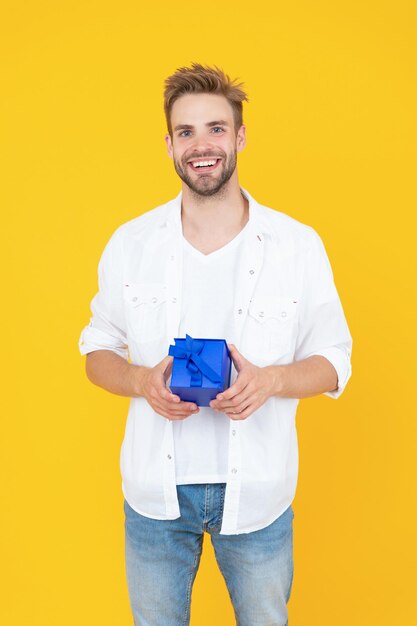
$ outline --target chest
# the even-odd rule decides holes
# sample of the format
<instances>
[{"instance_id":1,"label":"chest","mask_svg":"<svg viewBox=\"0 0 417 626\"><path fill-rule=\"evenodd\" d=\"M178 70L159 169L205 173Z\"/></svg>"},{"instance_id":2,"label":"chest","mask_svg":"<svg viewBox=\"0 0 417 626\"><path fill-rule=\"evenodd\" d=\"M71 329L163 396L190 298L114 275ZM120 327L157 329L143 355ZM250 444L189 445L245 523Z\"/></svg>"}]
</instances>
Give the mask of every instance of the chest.
<instances>
[{"instance_id":1,"label":"chest","mask_svg":"<svg viewBox=\"0 0 417 626\"><path fill-rule=\"evenodd\" d=\"M281 250L269 243L262 241L262 245L243 245L222 264L221 255L212 268L193 266L192 258L185 255L181 245L164 246L152 260L141 255L133 255L126 268L123 290L126 330L132 361L152 366L167 355L169 344L179 335L182 311L193 303L197 306L210 299L211 306L227 309L234 332L233 341L245 356L260 365L290 360L295 346L301 279L300 270L291 251ZM204 313L204 306L198 309Z\"/></svg>"}]
</instances>

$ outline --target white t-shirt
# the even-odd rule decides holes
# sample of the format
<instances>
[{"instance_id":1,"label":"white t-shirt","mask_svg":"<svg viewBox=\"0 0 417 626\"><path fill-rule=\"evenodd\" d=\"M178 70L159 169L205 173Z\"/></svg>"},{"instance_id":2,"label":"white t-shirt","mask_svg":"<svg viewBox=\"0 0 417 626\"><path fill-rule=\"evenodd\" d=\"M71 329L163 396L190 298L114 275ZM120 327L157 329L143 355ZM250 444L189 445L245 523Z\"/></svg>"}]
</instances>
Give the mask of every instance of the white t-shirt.
<instances>
[{"instance_id":1,"label":"white t-shirt","mask_svg":"<svg viewBox=\"0 0 417 626\"><path fill-rule=\"evenodd\" d=\"M183 237L183 295L179 337L183 337L187 334L194 338L224 339L230 343L233 332L234 317L233 312L234 286L236 282L238 252L246 230L246 226L235 238L223 247L205 256ZM217 412L209 407L200 407L200 412L182 420L173 422L173 428L177 484L210 483L227 482L228 470L228 454L230 419L225 414Z\"/></svg>"}]
</instances>

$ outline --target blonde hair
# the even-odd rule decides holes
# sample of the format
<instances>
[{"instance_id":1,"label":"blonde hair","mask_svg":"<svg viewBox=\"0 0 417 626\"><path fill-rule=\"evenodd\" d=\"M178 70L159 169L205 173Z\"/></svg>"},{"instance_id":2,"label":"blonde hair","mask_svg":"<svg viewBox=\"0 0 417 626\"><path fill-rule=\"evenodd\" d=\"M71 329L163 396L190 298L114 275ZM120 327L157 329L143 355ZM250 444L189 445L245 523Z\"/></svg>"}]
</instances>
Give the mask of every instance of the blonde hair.
<instances>
[{"instance_id":1,"label":"blonde hair","mask_svg":"<svg viewBox=\"0 0 417 626\"><path fill-rule=\"evenodd\" d=\"M236 83L236 79L232 81L222 70L215 66L211 67L202 65L197 63L192 63L191 67L182 67L177 69L175 73L170 76L165 80L164 99L164 108L167 124L168 131L172 138L172 129L170 117L173 105L177 99L186 94L197 93L206 93L223 95L227 99L233 110L234 122L236 132L243 123L243 101L248 101L247 95L241 88L244 83Z\"/></svg>"}]
</instances>

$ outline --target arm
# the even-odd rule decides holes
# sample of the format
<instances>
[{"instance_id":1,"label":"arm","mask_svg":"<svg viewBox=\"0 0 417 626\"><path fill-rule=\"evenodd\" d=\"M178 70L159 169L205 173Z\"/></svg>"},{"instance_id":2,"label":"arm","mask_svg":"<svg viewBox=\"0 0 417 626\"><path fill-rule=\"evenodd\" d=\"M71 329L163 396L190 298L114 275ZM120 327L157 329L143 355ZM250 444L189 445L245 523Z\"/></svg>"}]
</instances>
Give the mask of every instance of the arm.
<instances>
[{"instance_id":1,"label":"arm","mask_svg":"<svg viewBox=\"0 0 417 626\"><path fill-rule=\"evenodd\" d=\"M114 394L130 397L138 397L142 395L144 370L148 368L131 364L121 356L110 350L97 350L87 354L86 361L86 373L89 380L94 384Z\"/></svg>"},{"instance_id":2,"label":"arm","mask_svg":"<svg viewBox=\"0 0 417 626\"><path fill-rule=\"evenodd\" d=\"M229 349L238 374L236 382L227 390L210 403L211 407L226 414L232 419L246 419L272 396L287 398L304 398L309 397L337 389L338 379L336 371L332 364L323 356L312 356L300 361L286 365L274 365L263 367L256 366L241 355L234 345L230 345Z\"/></svg>"},{"instance_id":3,"label":"arm","mask_svg":"<svg viewBox=\"0 0 417 626\"><path fill-rule=\"evenodd\" d=\"M165 385L170 374L173 358L169 356L165 357L162 361L152 368L130 364L122 357L110 350L97 350L87 354L86 365L87 376L91 382L117 395L132 397L144 397L152 407L155 412L170 420L184 419L200 410L194 403L182 402L178 396L170 392Z\"/></svg>"},{"instance_id":4,"label":"arm","mask_svg":"<svg viewBox=\"0 0 417 626\"><path fill-rule=\"evenodd\" d=\"M273 395L286 398L305 398L332 391L336 391L338 386L338 378L337 373L334 367L325 357L319 356L312 356L303 360L288 365L276 366L271 366L271 373L273 380Z\"/></svg>"}]
</instances>

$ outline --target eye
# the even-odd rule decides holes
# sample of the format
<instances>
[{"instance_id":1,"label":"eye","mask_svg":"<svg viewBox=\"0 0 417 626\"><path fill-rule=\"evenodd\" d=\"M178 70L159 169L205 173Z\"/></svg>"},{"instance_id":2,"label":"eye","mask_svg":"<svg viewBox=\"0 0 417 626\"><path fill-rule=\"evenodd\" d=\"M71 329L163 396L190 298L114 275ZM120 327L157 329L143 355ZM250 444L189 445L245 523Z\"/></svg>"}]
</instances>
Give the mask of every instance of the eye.
<instances>
[{"instance_id":1,"label":"eye","mask_svg":"<svg viewBox=\"0 0 417 626\"><path fill-rule=\"evenodd\" d=\"M180 138L181 137L188 137L189 135L190 134L186 134L188 133L192 134L190 130L184 130L179 133Z\"/></svg>"},{"instance_id":2,"label":"eye","mask_svg":"<svg viewBox=\"0 0 417 626\"><path fill-rule=\"evenodd\" d=\"M225 130L221 127L213 127L212 130L214 133L215 134L219 134Z\"/></svg>"}]
</instances>

